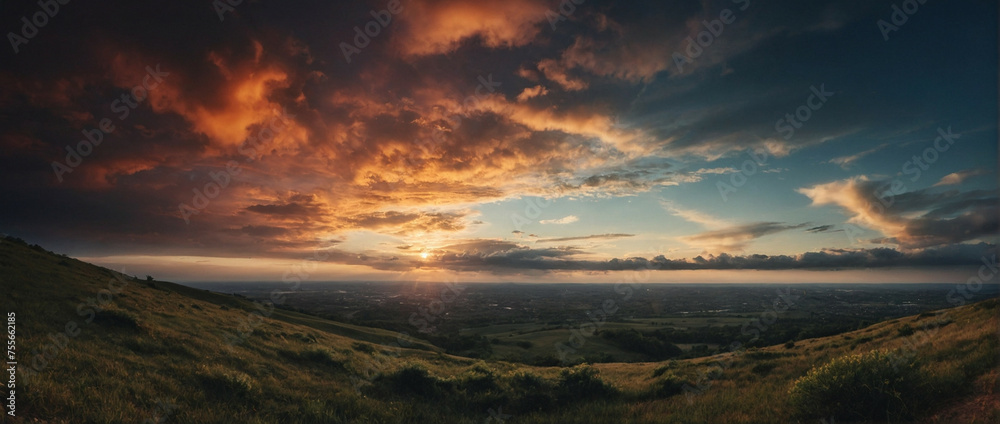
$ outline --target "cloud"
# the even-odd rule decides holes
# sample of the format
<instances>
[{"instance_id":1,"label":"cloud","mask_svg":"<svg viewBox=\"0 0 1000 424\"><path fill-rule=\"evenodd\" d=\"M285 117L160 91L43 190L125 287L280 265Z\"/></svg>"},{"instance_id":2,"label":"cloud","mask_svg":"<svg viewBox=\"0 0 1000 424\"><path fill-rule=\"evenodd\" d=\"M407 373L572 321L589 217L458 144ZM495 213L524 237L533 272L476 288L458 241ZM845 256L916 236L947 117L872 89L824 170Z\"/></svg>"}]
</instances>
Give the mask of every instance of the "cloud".
<instances>
[{"instance_id":1,"label":"cloud","mask_svg":"<svg viewBox=\"0 0 1000 424\"><path fill-rule=\"evenodd\" d=\"M892 181L871 181L865 175L844 180L821 184L806 188L799 188L798 192L810 198L813 206L832 205L840 207L849 217L848 222L876 230L901 247L910 249L938 246L974 240L995 238L1000 222L1000 210L995 192L978 190L963 192L958 191L936 192L930 188L891 195Z\"/></svg>"},{"instance_id":2,"label":"cloud","mask_svg":"<svg viewBox=\"0 0 1000 424\"><path fill-rule=\"evenodd\" d=\"M775 222L760 222L734 226L683 237L681 239L690 244L716 249L743 250L749 242L764 236L802 227L806 224L791 225Z\"/></svg>"},{"instance_id":3,"label":"cloud","mask_svg":"<svg viewBox=\"0 0 1000 424\"><path fill-rule=\"evenodd\" d=\"M837 157L829 160L828 162L838 165L844 169L848 169L853 163L862 158L878 151L888 146L888 143L884 143L876 147L852 155Z\"/></svg>"},{"instance_id":4,"label":"cloud","mask_svg":"<svg viewBox=\"0 0 1000 424\"><path fill-rule=\"evenodd\" d=\"M549 220L542 220L538 222L541 224L568 224L576 222L580 219L574 215L570 215L565 217L557 219Z\"/></svg>"},{"instance_id":5,"label":"cloud","mask_svg":"<svg viewBox=\"0 0 1000 424\"><path fill-rule=\"evenodd\" d=\"M805 230L806 232L815 233L826 232L830 230L835 226L831 225L822 225L820 226L813 227Z\"/></svg>"},{"instance_id":6,"label":"cloud","mask_svg":"<svg viewBox=\"0 0 1000 424\"><path fill-rule=\"evenodd\" d=\"M475 2L451 0L434 1L424 0L403 1L404 10L398 15L400 20L407 24L402 36L398 37L400 48L405 55L417 55L444 54L455 50L464 42L475 40L490 48L496 49L522 46L534 40L541 29L540 23L546 20L547 5L543 2L524 0L513 0L501 2Z\"/></svg>"},{"instance_id":7,"label":"cloud","mask_svg":"<svg viewBox=\"0 0 1000 424\"><path fill-rule=\"evenodd\" d=\"M696 171L692 172L697 175L708 174L726 174L737 173L741 171L731 167L719 167L717 168L701 168Z\"/></svg>"},{"instance_id":8,"label":"cloud","mask_svg":"<svg viewBox=\"0 0 1000 424\"><path fill-rule=\"evenodd\" d=\"M981 169L972 169L970 170L965 170L949 174L944 176L936 183L932 186L935 187L960 184L967 179L975 176L984 175L989 173L988 171Z\"/></svg>"},{"instance_id":9,"label":"cloud","mask_svg":"<svg viewBox=\"0 0 1000 424\"><path fill-rule=\"evenodd\" d=\"M464 248L445 252L436 260L422 266L458 270L490 270L496 273L520 272L527 270L560 271L697 270L732 270L737 269L776 270L810 269L815 270L834 270L868 268L911 267L945 267L969 265L980 265L985 258L996 257L997 246L993 244L964 244L908 251L902 251L890 248L856 249L828 249L792 255L734 255L726 253L680 259L668 259L661 255L652 258L634 257L599 260L582 259L578 256L586 252L571 248L557 248L533 249L510 243L483 241L469 244L477 248Z\"/></svg>"},{"instance_id":10,"label":"cloud","mask_svg":"<svg viewBox=\"0 0 1000 424\"><path fill-rule=\"evenodd\" d=\"M699 224L707 228L722 228L730 225L728 222L714 217L706 213L692 209L682 208L677 206L672 202L661 200L660 204L663 209L672 214L690 222Z\"/></svg>"},{"instance_id":11,"label":"cloud","mask_svg":"<svg viewBox=\"0 0 1000 424\"><path fill-rule=\"evenodd\" d=\"M384 212L375 212L351 216L345 219L346 223L353 228L385 231L385 232L398 235L405 235L417 233L436 232L454 232L464 229L466 225L465 220L467 213L457 212L412 212L386 211Z\"/></svg>"},{"instance_id":12,"label":"cloud","mask_svg":"<svg viewBox=\"0 0 1000 424\"><path fill-rule=\"evenodd\" d=\"M287 204L274 204L264 205L260 204L256 205L248 206L246 210L257 213L268 215L307 215L313 212L307 207L297 203L289 203Z\"/></svg>"},{"instance_id":13,"label":"cloud","mask_svg":"<svg viewBox=\"0 0 1000 424\"><path fill-rule=\"evenodd\" d=\"M530 99L548 94L548 90L544 87L540 85L535 85L537 86L525 88L517 97L518 102L524 102Z\"/></svg>"},{"instance_id":14,"label":"cloud","mask_svg":"<svg viewBox=\"0 0 1000 424\"><path fill-rule=\"evenodd\" d=\"M262 225L258 226L248 225L241 228L239 231L255 237L276 237L285 235L289 233L288 229L279 227Z\"/></svg>"},{"instance_id":15,"label":"cloud","mask_svg":"<svg viewBox=\"0 0 1000 424\"><path fill-rule=\"evenodd\" d=\"M664 187L693 184L716 175L738 172L747 148L766 149L770 158L794 156L803 149L878 123L890 108L871 99L837 95L789 140L774 137L774 119L805 101L813 73L766 67L801 52L770 50L769 45L812 31L829 31L882 13L880 5L786 2L766 13L746 12L695 62L678 71L670 56L731 1L583 4L553 32L544 13L559 6L558 0L493 2L405 0L402 12L347 65L338 47L385 2L314 2L298 11L274 2L245 2L220 25L198 0L151 4L96 4L87 12L103 19L84 19L31 40L31 52L0 64L0 113L7 118L0 142L0 184L5 201L0 222L54 247L66 246L79 252L295 257L303 252L340 243L357 234L384 238L386 253L358 247L334 252L334 261L383 269L411 269L403 246L452 246L455 264L463 253L492 251L491 261L569 260L580 250L527 248L521 245L459 246L451 240L493 225L499 235L499 223L476 220L476 206L531 195L566 199L633 197ZM850 192L871 188L844 183L811 193L820 203L843 208L862 223L884 230L881 242L913 247L984 238L994 225L987 193L898 195L889 213L855 214ZM731 222L675 204L666 210L709 231L691 243L739 247L773 229L734 228ZM50 165L66 156L65 147L107 116L117 128L60 184ZM113 102L142 82L148 69L158 66L170 75L123 119L109 110ZM226 186L186 223L177 206L189 204L212 183ZM940 187L950 186L973 176L963 171L942 179ZM611 233L543 241L554 242L630 236ZM605 269L625 263L615 262L569 265ZM770 80L750 71L768 68Z\"/></svg>"},{"instance_id":16,"label":"cloud","mask_svg":"<svg viewBox=\"0 0 1000 424\"><path fill-rule=\"evenodd\" d=\"M536 240L537 243L559 242L601 239L612 239L619 238L634 237L634 234L612 233L602 234L583 236L552 238L545 238Z\"/></svg>"}]
</instances>

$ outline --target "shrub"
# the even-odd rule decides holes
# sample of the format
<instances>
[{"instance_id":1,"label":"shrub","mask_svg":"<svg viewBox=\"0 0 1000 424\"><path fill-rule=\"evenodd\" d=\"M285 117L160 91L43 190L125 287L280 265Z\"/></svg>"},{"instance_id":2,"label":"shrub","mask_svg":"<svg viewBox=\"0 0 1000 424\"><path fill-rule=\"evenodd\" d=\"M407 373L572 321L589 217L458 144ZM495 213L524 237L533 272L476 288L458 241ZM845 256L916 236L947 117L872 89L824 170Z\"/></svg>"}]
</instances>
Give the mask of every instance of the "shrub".
<instances>
[{"instance_id":1,"label":"shrub","mask_svg":"<svg viewBox=\"0 0 1000 424\"><path fill-rule=\"evenodd\" d=\"M563 370L560 375L557 388L557 395L560 401L568 402L583 399L592 399L613 396L618 392L615 389L597 377L598 370L588 366L579 366L569 370Z\"/></svg>"},{"instance_id":2,"label":"shrub","mask_svg":"<svg viewBox=\"0 0 1000 424\"><path fill-rule=\"evenodd\" d=\"M514 374L510 379L511 386L516 389L529 390L535 390L545 388L547 387L547 383L540 377L529 372L521 371Z\"/></svg>"},{"instance_id":3,"label":"shrub","mask_svg":"<svg viewBox=\"0 0 1000 424\"><path fill-rule=\"evenodd\" d=\"M343 370L346 369L344 362L335 358L333 352L326 348L318 347L313 348L307 348L297 355L303 360L324 365Z\"/></svg>"},{"instance_id":4,"label":"shrub","mask_svg":"<svg viewBox=\"0 0 1000 424\"><path fill-rule=\"evenodd\" d=\"M130 330L139 330L140 326L137 318L131 313L127 311L118 309L108 309L97 312L95 318L95 322L107 326Z\"/></svg>"},{"instance_id":5,"label":"shrub","mask_svg":"<svg viewBox=\"0 0 1000 424\"><path fill-rule=\"evenodd\" d=\"M518 372L510 378L509 383L514 396L511 402L511 407L516 411L529 412L545 410L551 407L554 401L552 394L552 385L533 373L525 372Z\"/></svg>"},{"instance_id":6,"label":"shrub","mask_svg":"<svg viewBox=\"0 0 1000 424\"><path fill-rule=\"evenodd\" d=\"M661 365L655 369L654 370L652 374L653 378L663 375L666 371L670 370L672 364L670 363L666 363L668 364Z\"/></svg>"},{"instance_id":7,"label":"shrub","mask_svg":"<svg viewBox=\"0 0 1000 424\"><path fill-rule=\"evenodd\" d=\"M677 346L670 342L666 334L658 330L651 333L641 333L634 329L625 329L623 330L606 330L599 333L600 337L608 340L625 350L642 354L647 356L653 360L661 360L682 355L684 352Z\"/></svg>"},{"instance_id":8,"label":"shrub","mask_svg":"<svg viewBox=\"0 0 1000 424\"><path fill-rule=\"evenodd\" d=\"M914 328L907 324L900 327L898 327L897 332L899 336L904 337L914 334Z\"/></svg>"},{"instance_id":9,"label":"shrub","mask_svg":"<svg viewBox=\"0 0 1000 424\"><path fill-rule=\"evenodd\" d=\"M357 351L369 354L373 354L375 352L375 348L371 345L367 343L355 342L352 344L352 348Z\"/></svg>"},{"instance_id":10,"label":"shrub","mask_svg":"<svg viewBox=\"0 0 1000 424\"><path fill-rule=\"evenodd\" d=\"M685 386L686 382L682 380L672 373L667 373L665 377L653 383L649 393L653 398L665 398L677 395L683 392L683 387Z\"/></svg>"},{"instance_id":11,"label":"shrub","mask_svg":"<svg viewBox=\"0 0 1000 424\"><path fill-rule=\"evenodd\" d=\"M461 380L459 385L461 389L465 390L467 394L471 395L480 394L492 391L497 391L498 388L496 376L493 371L480 364L475 364Z\"/></svg>"},{"instance_id":12,"label":"shrub","mask_svg":"<svg viewBox=\"0 0 1000 424\"><path fill-rule=\"evenodd\" d=\"M561 365L562 363L559 359L554 356L549 354L533 357L530 361L526 362L530 365L548 367Z\"/></svg>"},{"instance_id":13,"label":"shrub","mask_svg":"<svg viewBox=\"0 0 1000 424\"><path fill-rule=\"evenodd\" d=\"M199 374L200 380L205 392L214 396L222 398L227 398L246 399L250 398L254 391L253 379L249 376L241 372L233 371L210 370L203 368Z\"/></svg>"},{"instance_id":14,"label":"shrub","mask_svg":"<svg viewBox=\"0 0 1000 424\"><path fill-rule=\"evenodd\" d=\"M789 392L791 405L799 414L808 417L833 417L839 420L906 420L911 418L918 401L919 390L924 386L924 379L912 363L899 363L896 356L883 351L872 351L867 353L837 358L822 366L811 370L808 374L796 380Z\"/></svg>"},{"instance_id":15,"label":"shrub","mask_svg":"<svg viewBox=\"0 0 1000 424\"><path fill-rule=\"evenodd\" d=\"M418 365L410 364L390 374L378 377L375 382L398 394L410 394L428 398L440 398L439 394L441 389L438 379L430 375L426 369Z\"/></svg>"}]
</instances>

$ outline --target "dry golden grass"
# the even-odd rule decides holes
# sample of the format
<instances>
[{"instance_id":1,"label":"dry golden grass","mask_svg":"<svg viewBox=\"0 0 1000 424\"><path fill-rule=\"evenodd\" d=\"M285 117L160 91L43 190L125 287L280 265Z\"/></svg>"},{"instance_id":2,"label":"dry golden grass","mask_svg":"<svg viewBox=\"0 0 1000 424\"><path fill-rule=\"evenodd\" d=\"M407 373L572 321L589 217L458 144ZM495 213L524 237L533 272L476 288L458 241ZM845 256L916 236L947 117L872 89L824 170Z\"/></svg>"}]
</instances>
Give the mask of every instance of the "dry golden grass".
<instances>
[{"instance_id":1,"label":"dry golden grass","mask_svg":"<svg viewBox=\"0 0 1000 424\"><path fill-rule=\"evenodd\" d=\"M773 346L734 354L659 363L614 363L593 365L600 378L618 390L607 397L551 404L541 411L519 411L497 401L519 395L510 384L520 372L537 376L553 391L559 390L561 368L478 361L444 354L432 346L419 342L408 348L386 347L397 340L396 333L342 324L277 309L256 324L244 342L229 348L227 334L236 334L257 306L245 300L162 282L149 283L124 277L128 282L88 324L78 308L122 276L108 270L8 241L0 244L0 290L4 311L17 311L19 362L30 366L33 351L50 345L48 335L62 330L68 322L78 323L80 331L34 376L19 373L18 418L10 422L126 423L164 418L166 423L249 423L428 422L481 423L490 417L489 409L501 408L511 422L566 423L755 423L794 422L800 419L789 415L788 392L794 381L812 369L840 356L878 349L909 349L928 375L959 379L959 390L927 407L925 422L995 422L1000 413L997 397L998 299L940 312L937 316L907 317L836 336L800 341L793 347ZM454 399L427 399L408 394L376 395L393 388L380 378L412 365L427 369L431 383ZM699 393L653 396L653 389L667 378L700 386ZM477 375L475 369L487 369L499 386L496 391L473 396L467 382ZM920 325L945 316L941 326L930 336ZM906 337L900 329L906 325L916 330Z\"/></svg>"}]
</instances>

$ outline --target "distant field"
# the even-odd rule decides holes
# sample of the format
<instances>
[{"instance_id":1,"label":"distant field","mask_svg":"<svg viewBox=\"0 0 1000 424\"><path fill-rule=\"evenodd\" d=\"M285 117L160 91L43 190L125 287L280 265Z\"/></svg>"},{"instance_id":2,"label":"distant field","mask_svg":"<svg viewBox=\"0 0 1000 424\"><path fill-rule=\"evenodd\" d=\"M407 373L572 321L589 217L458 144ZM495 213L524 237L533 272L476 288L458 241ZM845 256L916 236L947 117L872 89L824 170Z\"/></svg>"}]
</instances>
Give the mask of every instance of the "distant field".
<instances>
[{"instance_id":1,"label":"distant field","mask_svg":"<svg viewBox=\"0 0 1000 424\"><path fill-rule=\"evenodd\" d=\"M527 358L557 354L556 343L567 343L571 329L577 329L580 324L559 326L531 323L523 324L503 324L481 327L461 329L459 334L465 336L482 336L492 340L496 339L500 342L493 344L494 355L501 358L516 356ZM747 318L727 317L676 317L637 319L626 322L605 322L598 329L603 330L613 330L632 329L642 332L653 331L665 328L696 331L706 327L731 325L740 326L747 322ZM576 349L576 354L582 356L608 354L622 361L642 361L643 356L620 348L614 344L599 337L589 337L583 346ZM683 350L690 351L693 346L704 345L713 350L720 346L715 343L677 343Z\"/></svg>"},{"instance_id":2,"label":"distant field","mask_svg":"<svg viewBox=\"0 0 1000 424\"><path fill-rule=\"evenodd\" d=\"M613 284L534 284L486 283L462 284L459 295L441 297L448 286L433 283L379 282L313 282L291 291L284 283L206 283L197 286L265 301L275 289L286 295L285 307L344 323L403 332L443 348L447 353L476 358L513 361L536 365L552 364L556 357L563 363L622 361L636 362L705 356L724 352L724 346L734 341L749 342L758 331L761 336L753 341L755 347L841 333L893 318L949 306L947 296L954 284L901 284L885 285L863 284L644 284L626 300ZM556 345L569 341L573 331L591 319L604 322L596 329L600 332L634 331L680 349L676 355L659 352L649 343L624 343L599 336L589 337L564 358L560 356ZM784 298L795 299L793 305L776 317L763 316ZM1000 288L990 285L971 295L970 301L996 296ZM599 309L608 301L614 301L615 312L605 319ZM753 324L757 319L776 319L776 325Z\"/></svg>"}]
</instances>

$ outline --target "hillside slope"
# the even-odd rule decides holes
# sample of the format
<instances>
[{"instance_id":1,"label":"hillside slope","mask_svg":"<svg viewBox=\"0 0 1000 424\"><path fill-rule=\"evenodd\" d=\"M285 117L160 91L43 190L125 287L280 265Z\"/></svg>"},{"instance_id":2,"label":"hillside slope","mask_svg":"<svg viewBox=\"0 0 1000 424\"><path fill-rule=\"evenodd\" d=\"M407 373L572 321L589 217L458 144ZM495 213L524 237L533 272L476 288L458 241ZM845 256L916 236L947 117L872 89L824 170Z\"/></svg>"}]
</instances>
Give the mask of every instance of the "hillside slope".
<instances>
[{"instance_id":1,"label":"hillside slope","mask_svg":"<svg viewBox=\"0 0 1000 424\"><path fill-rule=\"evenodd\" d=\"M343 324L289 311L267 308L237 297L212 293L166 282L143 281L6 238L0 246L0 313L16 312L17 356L17 417L8 422L164 422L175 423L230 422L264 423L413 422L479 423L489 421L561 423L760 422L817 422L802 415L790 415L789 391L795 380L835 358L879 349L892 350L932 378L934 400L914 411L916 418L928 422L996 422L1000 415L998 400L998 299L952 309L892 320L846 334L691 360L633 364L612 363L566 369L480 361L446 355L434 346L387 331Z\"/></svg>"}]
</instances>

